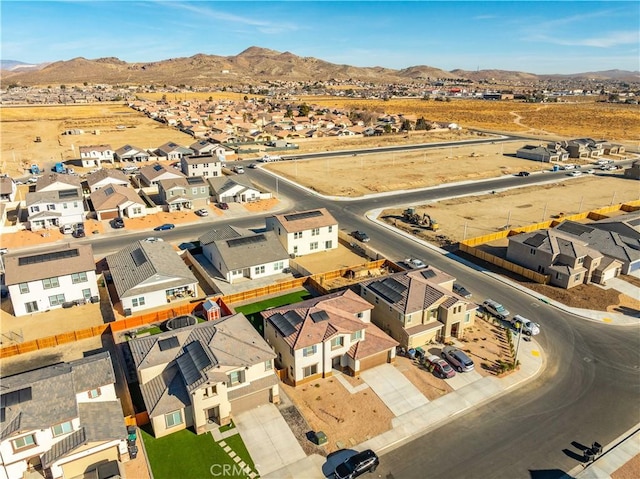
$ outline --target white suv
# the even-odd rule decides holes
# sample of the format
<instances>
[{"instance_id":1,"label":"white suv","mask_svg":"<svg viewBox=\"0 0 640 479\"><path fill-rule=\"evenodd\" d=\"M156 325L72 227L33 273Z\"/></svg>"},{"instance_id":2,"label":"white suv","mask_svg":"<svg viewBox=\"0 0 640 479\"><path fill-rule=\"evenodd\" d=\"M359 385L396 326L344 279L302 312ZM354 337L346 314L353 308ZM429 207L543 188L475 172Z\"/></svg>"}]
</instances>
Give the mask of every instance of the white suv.
<instances>
[{"instance_id":1,"label":"white suv","mask_svg":"<svg viewBox=\"0 0 640 479\"><path fill-rule=\"evenodd\" d=\"M506 319L510 315L509 311L504 308L504 306L497 302L490 299L488 299L483 302L483 309L493 315L499 319Z\"/></svg>"}]
</instances>

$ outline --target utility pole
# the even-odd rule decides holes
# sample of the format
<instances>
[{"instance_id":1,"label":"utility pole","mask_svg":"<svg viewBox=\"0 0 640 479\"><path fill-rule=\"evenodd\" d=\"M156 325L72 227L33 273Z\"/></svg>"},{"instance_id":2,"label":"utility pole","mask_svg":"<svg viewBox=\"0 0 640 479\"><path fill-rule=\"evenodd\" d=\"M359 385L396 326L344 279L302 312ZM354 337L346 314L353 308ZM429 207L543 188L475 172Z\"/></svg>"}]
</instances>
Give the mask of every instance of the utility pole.
<instances>
[{"instance_id":1,"label":"utility pole","mask_svg":"<svg viewBox=\"0 0 640 479\"><path fill-rule=\"evenodd\" d=\"M516 367L517 363L518 353L521 339L522 335L523 322L522 321L518 321L519 326L518 335L518 339L516 347L515 355L514 360L514 368Z\"/></svg>"},{"instance_id":2,"label":"utility pole","mask_svg":"<svg viewBox=\"0 0 640 479\"><path fill-rule=\"evenodd\" d=\"M542 219L543 223L546 220L546 216L548 203L545 203Z\"/></svg>"}]
</instances>

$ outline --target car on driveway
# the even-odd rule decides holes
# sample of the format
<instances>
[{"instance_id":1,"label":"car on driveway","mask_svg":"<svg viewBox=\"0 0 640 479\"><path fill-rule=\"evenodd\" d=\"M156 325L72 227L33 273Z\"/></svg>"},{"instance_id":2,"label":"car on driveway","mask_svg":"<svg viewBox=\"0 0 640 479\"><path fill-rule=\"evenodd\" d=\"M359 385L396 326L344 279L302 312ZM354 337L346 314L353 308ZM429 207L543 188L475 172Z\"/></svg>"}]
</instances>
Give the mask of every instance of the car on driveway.
<instances>
[{"instance_id":1,"label":"car on driveway","mask_svg":"<svg viewBox=\"0 0 640 479\"><path fill-rule=\"evenodd\" d=\"M446 379L455 376L455 371L448 362L441 358L436 355L432 355L427 356L424 360L424 364L438 377L442 379Z\"/></svg>"},{"instance_id":2,"label":"car on driveway","mask_svg":"<svg viewBox=\"0 0 640 479\"><path fill-rule=\"evenodd\" d=\"M379 464L379 457L370 449L368 449L352 456L336 467L334 474L335 479L353 479L360 476L366 472L374 472Z\"/></svg>"},{"instance_id":3,"label":"car on driveway","mask_svg":"<svg viewBox=\"0 0 640 479\"><path fill-rule=\"evenodd\" d=\"M228 203L222 202L217 204L217 207L222 210L228 210L229 208L229 207Z\"/></svg>"},{"instance_id":4,"label":"car on driveway","mask_svg":"<svg viewBox=\"0 0 640 479\"><path fill-rule=\"evenodd\" d=\"M207 209L203 208L195 211L195 214L202 217L204 216L208 216L209 215L209 211Z\"/></svg>"},{"instance_id":5,"label":"car on driveway","mask_svg":"<svg viewBox=\"0 0 640 479\"><path fill-rule=\"evenodd\" d=\"M353 232L352 235L354 238L362 242L369 242L370 240L369 236L364 232L359 230Z\"/></svg>"},{"instance_id":6,"label":"car on driveway","mask_svg":"<svg viewBox=\"0 0 640 479\"><path fill-rule=\"evenodd\" d=\"M539 324L532 321L519 315L514 315L509 321L514 328L518 331L522 328L522 332L527 335L532 336L536 335L540 333L540 328Z\"/></svg>"},{"instance_id":7,"label":"car on driveway","mask_svg":"<svg viewBox=\"0 0 640 479\"><path fill-rule=\"evenodd\" d=\"M474 363L464 352L457 348L453 346L445 346L442 351L441 355L443 359L445 359L459 372L468 372L474 370Z\"/></svg>"},{"instance_id":8,"label":"car on driveway","mask_svg":"<svg viewBox=\"0 0 640 479\"><path fill-rule=\"evenodd\" d=\"M404 260L404 263L412 269L417 269L424 268L427 266L422 260L415 258L408 258Z\"/></svg>"},{"instance_id":9,"label":"car on driveway","mask_svg":"<svg viewBox=\"0 0 640 479\"><path fill-rule=\"evenodd\" d=\"M459 283L454 282L452 288L454 293L455 293L467 299L472 297L472 293Z\"/></svg>"},{"instance_id":10,"label":"car on driveway","mask_svg":"<svg viewBox=\"0 0 640 479\"><path fill-rule=\"evenodd\" d=\"M486 299L483 303L482 306L485 311L491 314L499 319L506 319L510 314L508 310L501 304L496 301L490 299Z\"/></svg>"},{"instance_id":11,"label":"car on driveway","mask_svg":"<svg viewBox=\"0 0 640 479\"><path fill-rule=\"evenodd\" d=\"M113 219L110 224L111 224L112 228L116 229L123 228L125 226L123 218L119 217L117 217Z\"/></svg>"},{"instance_id":12,"label":"car on driveway","mask_svg":"<svg viewBox=\"0 0 640 479\"><path fill-rule=\"evenodd\" d=\"M154 231L161 231L170 230L175 228L175 225L170 223L165 223L167 224L163 224L154 228Z\"/></svg>"}]
</instances>

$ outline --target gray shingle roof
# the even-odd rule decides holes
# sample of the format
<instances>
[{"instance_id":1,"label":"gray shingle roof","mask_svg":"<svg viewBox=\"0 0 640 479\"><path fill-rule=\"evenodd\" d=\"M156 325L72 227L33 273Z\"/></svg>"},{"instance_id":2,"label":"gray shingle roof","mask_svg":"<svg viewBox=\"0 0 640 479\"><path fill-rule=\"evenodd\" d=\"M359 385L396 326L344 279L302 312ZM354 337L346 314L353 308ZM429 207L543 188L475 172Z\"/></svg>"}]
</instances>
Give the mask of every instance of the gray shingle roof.
<instances>
[{"instance_id":1,"label":"gray shingle roof","mask_svg":"<svg viewBox=\"0 0 640 479\"><path fill-rule=\"evenodd\" d=\"M169 243L163 242L150 243L142 241L137 241L106 258L116 291L120 298L189 285L197 283L196 278L173 249Z\"/></svg>"},{"instance_id":2,"label":"gray shingle roof","mask_svg":"<svg viewBox=\"0 0 640 479\"><path fill-rule=\"evenodd\" d=\"M69 187L69 189L48 191L39 191L26 194L26 203L27 207L38 204L47 203L67 203L71 201L82 201L82 197L81 190L78 188ZM65 191L65 194L61 196L61 191ZM70 194L72 190L75 194Z\"/></svg>"},{"instance_id":3,"label":"gray shingle roof","mask_svg":"<svg viewBox=\"0 0 640 479\"><path fill-rule=\"evenodd\" d=\"M129 185L129 180L127 176L121 171L113 168L102 168L97 171L93 173L88 174L86 178L87 183L90 187L108 178L114 180L115 183L121 183Z\"/></svg>"},{"instance_id":4,"label":"gray shingle roof","mask_svg":"<svg viewBox=\"0 0 640 479\"><path fill-rule=\"evenodd\" d=\"M86 443L86 433L84 428L82 427L71 434L65 437L60 441L52 445L51 449L42 456L41 462L43 467L46 468L50 467L55 461L82 445Z\"/></svg>"},{"instance_id":5,"label":"gray shingle roof","mask_svg":"<svg viewBox=\"0 0 640 479\"><path fill-rule=\"evenodd\" d=\"M199 241L200 241L202 245L206 245L218 240L223 240L241 237L241 233L237 229L232 226L228 225L221 225L211 229L199 237Z\"/></svg>"},{"instance_id":6,"label":"gray shingle roof","mask_svg":"<svg viewBox=\"0 0 640 479\"><path fill-rule=\"evenodd\" d=\"M261 233L251 233L238 238L226 239L221 239L213 241L223 262L228 270L236 270L259 265L271 263L288 259L288 253L273 231L268 231Z\"/></svg>"},{"instance_id":7,"label":"gray shingle roof","mask_svg":"<svg viewBox=\"0 0 640 479\"><path fill-rule=\"evenodd\" d=\"M256 187L253 186L250 180L238 177L229 178L231 177L221 176L223 177L212 177L206 178L210 186L212 191L217 195L222 195L222 194L238 185L250 190L259 191Z\"/></svg>"}]
</instances>

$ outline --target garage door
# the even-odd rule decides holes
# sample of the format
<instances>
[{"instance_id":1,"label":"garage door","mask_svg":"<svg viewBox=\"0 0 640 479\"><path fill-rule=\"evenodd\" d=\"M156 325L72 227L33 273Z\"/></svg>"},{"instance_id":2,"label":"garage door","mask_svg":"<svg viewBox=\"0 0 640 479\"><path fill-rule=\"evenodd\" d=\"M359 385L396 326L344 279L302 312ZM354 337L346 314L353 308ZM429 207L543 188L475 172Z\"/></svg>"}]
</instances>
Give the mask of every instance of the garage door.
<instances>
[{"instance_id":1,"label":"garage door","mask_svg":"<svg viewBox=\"0 0 640 479\"><path fill-rule=\"evenodd\" d=\"M117 210L113 211L98 212L99 218L101 220L106 220L115 218L119 216L119 212Z\"/></svg>"},{"instance_id":2,"label":"garage door","mask_svg":"<svg viewBox=\"0 0 640 479\"><path fill-rule=\"evenodd\" d=\"M235 415L254 408L263 404L269 403L270 399L270 387L268 389L256 392L241 398L231 401L231 412Z\"/></svg>"},{"instance_id":3,"label":"garage door","mask_svg":"<svg viewBox=\"0 0 640 479\"><path fill-rule=\"evenodd\" d=\"M640 262L635 262L630 265L629 271L635 271L640 269Z\"/></svg>"},{"instance_id":4,"label":"garage door","mask_svg":"<svg viewBox=\"0 0 640 479\"><path fill-rule=\"evenodd\" d=\"M77 460L62 465L63 473L64 477L71 477L82 476L84 473L95 469L98 464L111 461L118 459L118 451L116 445L107 449L91 455L80 458Z\"/></svg>"},{"instance_id":5,"label":"garage door","mask_svg":"<svg viewBox=\"0 0 640 479\"><path fill-rule=\"evenodd\" d=\"M385 351L384 352L378 353L369 357L360 360L360 372L382 364L387 363L388 353L389 352Z\"/></svg>"},{"instance_id":6,"label":"garage door","mask_svg":"<svg viewBox=\"0 0 640 479\"><path fill-rule=\"evenodd\" d=\"M220 198L220 202L228 203L232 203L236 200L234 200L234 196L221 196Z\"/></svg>"}]
</instances>

